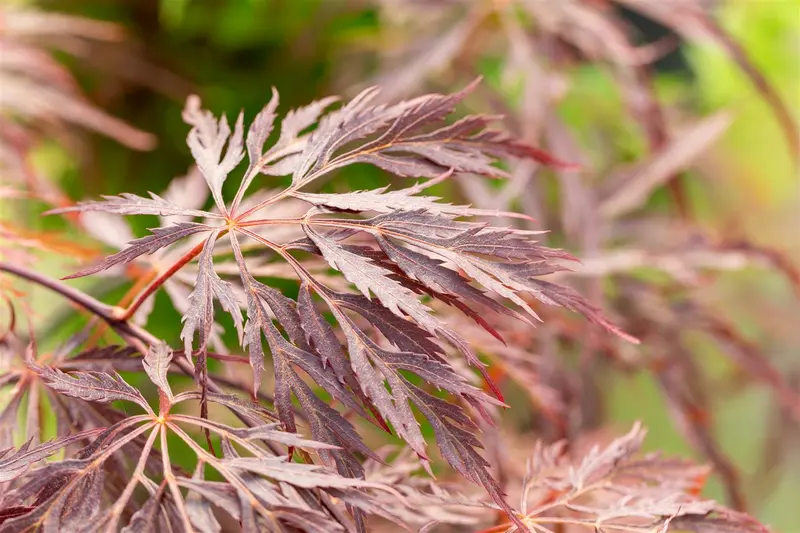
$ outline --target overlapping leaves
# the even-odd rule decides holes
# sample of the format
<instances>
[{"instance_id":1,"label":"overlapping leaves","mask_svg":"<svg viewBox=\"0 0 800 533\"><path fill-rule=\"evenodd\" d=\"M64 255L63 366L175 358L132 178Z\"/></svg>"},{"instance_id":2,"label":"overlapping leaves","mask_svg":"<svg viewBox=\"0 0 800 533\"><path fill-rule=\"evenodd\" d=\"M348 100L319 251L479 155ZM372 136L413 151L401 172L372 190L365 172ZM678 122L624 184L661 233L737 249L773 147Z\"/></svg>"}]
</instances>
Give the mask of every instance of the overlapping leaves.
<instances>
[{"instance_id":1,"label":"overlapping leaves","mask_svg":"<svg viewBox=\"0 0 800 533\"><path fill-rule=\"evenodd\" d=\"M521 492L522 522L542 533L556 531L565 525L571 525L576 531L619 530L642 533L674 531L727 531L741 533L767 533L767 528L748 516L725 508L712 501L700 499L697 495L708 475L708 468L686 461L662 457L658 454L638 455L646 433L638 423L629 432L603 447L596 445L581 456L570 458L563 441L548 446L538 442L529 461Z\"/></svg>"},{"instance_id":2,"label":"overlapping leaves","mask_svg":"<svg viewBox=\"0 0 800 533\"><path fill-rule=\"evenodd\" d=\"M342 512L332 498L372 513L380 511L371 494L377 491L402 496L387 485L341 476L319 465L290 462L276 446L296 447L312 451L332 449L330 445L300 438L297 434L284 432L266 417L262 406L217 394L208 394L208 400L226 406L249 421L247 427L237 427L173 411L177 404L199 399L194 392L174 394L166 377L173 354L164 345L152 346L144 361L145 371L159 389L162 400L157 414L140 397L129 392L133 388L118 377L100 372L64 374L44 366L33 369L62 395L98 401L125 400L140 406L146 414L130 415L107 428L93 429L34 446L29 441L16 450L0 450L0 482L17 481L0 496L0 528L1 532L42 531L116 531L127 522L121 531L148 531L165 530L218 532L222 529L212 510L213 505L242 523L244 531L280 530L291 525L319 531L345 531L348 525L341 522ZM173 469L166 434L171 433L184 442L198 456L198 466L193 477ZM221 458L199 446L186 430L193 427L207 430L221 438L223 453ZM65 460L34 466L38 462L75 442L94 440ZM225 481L205 481L203 474L205 463L219 473ZM149 495L142 505L134 493L141 484ZM189 496L184 496L181 487L189 490ZM380 514L395 519L389 511ZM160 453L154 447L159 439ZM97 393L101 384L106 392Z\"/></svg>"},{"instance_id":3,"label":"overlapping leaves","mask_svg":"<svg viewBox=\"0 0 800 533\"><path fill-rule=\"evenodd\" d=\"M187 141L213 198L214 211L180 208L162 197L125 195L59 210L141 214L178 215L185 219L131 242L128 247L70 278L96 273L201 233L205 240L177 262L172 273L198 255L198 273L181 333L189 359L198 335L197 374L202 380L213 323L215 299L233 318L243 346L248 348L257 390L264 370L264 338L271 354L275 381L274 404L285 430L295 431L293 395L308 416L313 438L337 447L320 454L344 476L361 477L364 472L355 453L374 457L341 413L320 401L306 382L308 376L349 409L400 435L421 458L427 459L426 445L412 405L432 424L443 456L462 474L483 486L509 511L481 453L475 425L464 405L488 418L487 407L504 404L472 385L451 366L440 343L454 347L491 382L483 364L464 339L433 313L420 297L436 298L464 312L496 335L479 313L486 308L531 322L538 319L532 300L575 310L613 331L618 331L575 292L538 278L562 269L558 261L572 259L569 254L544 247L531 239L535 233L458 220L461 216L487 216L495 213L435 202L437 198L414 195L453 173L468 172L503 178L505 172L496 165L498 157L525 157L549 164L562 164L538 149L487 128L493 116L470 116L449 124L444 121L473 86L452 95L429 95L392 105L373 104L378 89L368 89L338 109L319 117L332 100L323 100L286 115L277 142L266 151L263 146L271 134L277 106L276 92L246 133L241 113L231 130L226 118L217 119L191 97L183 116L192 127ZM399 176L425 178L431 181L389 193L384 189L337 195L305 194L301 189L324 175L354 163L369 163ZM243 241L252 242L288 262L302 284L298 303L258 280L247 265L252 256ZM319 255L357 289L357 293L343 292L312 276L299 259L301 251ZM243 301L238 301L232 284L216 273L214 246L227 236L237 264ZM290 187L266 199L248 203L245 194L260 174L293 176ZM257 218L264 208L292 198L312 204L300 218ZM250 161L232 203L224 201L223 184L247 154ZM300 226L307 237L285 242L270 241L267 229L277 225ZM449 401L431 393L443 389L459 400ZM324 313L329 312L343 335L339 339ZM352 213L379 213L371 218L353 218ZM318 120L316 130L303 136L301 132ZM240 305L247 309L247 322L243 326Z\"/></svg>"}]
</instances>

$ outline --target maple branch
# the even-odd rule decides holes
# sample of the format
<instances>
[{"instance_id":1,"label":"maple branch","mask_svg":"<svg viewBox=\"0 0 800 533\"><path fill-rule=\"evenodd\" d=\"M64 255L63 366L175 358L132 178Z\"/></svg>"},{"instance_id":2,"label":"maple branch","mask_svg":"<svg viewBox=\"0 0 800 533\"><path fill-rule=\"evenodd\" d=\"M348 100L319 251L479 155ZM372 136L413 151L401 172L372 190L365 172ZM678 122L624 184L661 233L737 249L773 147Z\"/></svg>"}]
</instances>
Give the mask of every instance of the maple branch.
<instances>
[{"instance_id":1,"label":"maple branch","mask_svg":"<svg viewBox=\"0 0 800 533\"><path fill-rule=\"evenodd\" d=\"M107 323L131 345L144 355L148 353L148 347L159 342L157 338L142 328L125 320L116 317L113 311L114 308L77 289L71 287L58 280L53 279L23 267L19 267L0 261L0 272L6 272L34 283L58 293L96 315ZM186 375L192 377L195 369L183 358L177 358L172 362ZM208 390L217 393L223 394L224 390L214 381L209 377L207 381ZM252 428L252 422L242 417L238 413L234 413L248 426ZM238 388L235 383L222 379L227 385ZM270 400L269 396L259 394L260 398Z\"/></svg>"},{"instance_id":2,"label":"maple branch","mask_svg":"<svg viewBox=\"0 0 800 533\"><path fill-rule=\"evenodd\" d=\"M4 262L0 262L0 270L49 289L60 294L67 299L79 305L87 310L109 322L114 322L111 306L103 303L83 292L67 285L62 282L21 266L17 266Z\"/></svg>"},{"instance_id":3,"label":"maple branch","mask_svg":"<svg viewBox=\"0 0 800 533\"><path fill-rule=\"evenodd\" d=\"M0 262L0 272L6 272L51 290L59 294L89 311L103 320L132 345L144 355L147 351L148 346L158 344L159 340L147 331L140 327L116 316L113 307L101 302L89 295L62 282L26 268L12 265L4 262ZM187 361L180 359L174 361L184 374L190 376L194 375L194 370ZM223 392L219 386L209 381L209 389L213 392Z\"/></svg>"}]
</instances>

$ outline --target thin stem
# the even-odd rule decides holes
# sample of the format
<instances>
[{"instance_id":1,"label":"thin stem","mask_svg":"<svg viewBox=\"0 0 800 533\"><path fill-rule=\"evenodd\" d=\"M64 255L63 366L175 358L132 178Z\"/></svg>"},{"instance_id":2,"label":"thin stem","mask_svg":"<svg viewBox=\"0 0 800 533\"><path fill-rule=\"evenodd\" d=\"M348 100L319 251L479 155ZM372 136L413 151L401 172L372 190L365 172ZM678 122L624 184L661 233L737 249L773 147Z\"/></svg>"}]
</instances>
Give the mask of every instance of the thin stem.
<instances>
[{"instance_id":1,"label":"thin stem","mask_svg":"<svg viewBox=\"0 0 800 533\"><path fill-rule=\"evenodd\" d=\"M17 276L54 291L60 294L69 300L75 303L106 320L112 320L111 307L78 290L71 287L58 280L53 279L31 270L4 262L0 262L0 270Z\"/></svg>"},{"instance_id":2,"label":"thin stem","mask_svg":"<svg viewBox=\"0 0 800 533\"><path fill-rule=\"evenodd\" d=\"M260 219L244 221L237 223L237 228L271 225L290 225L302 223L307 220L303 217L297 217L299 218L275 219Z\"/></svg>"},{"instance_id":3,"label":"thin stem","mask_svg":"<svg viewBox=\"0 0 800 533\"><path fill-rule=\"evenodd\" d=\"M147 346L160 342L151 334L137 325L129 323L116 317L112 307L77 289L72 288L64 283L23 267L19 267L0 261L0 270L17 276L49 289L59 294L82 307L105 321L121 336L144 355L147 351Z\"/></svg>"},{"instance_id":4,"label":"thin stem","mask_svg":"<svg viewBox=\"0 0 800 533\"><path fill-rule=\"evenodd\" d=\"M259 242L272 249L279 254L284 257L286 256L286 252L282 246L267 239L251 231L239 227L241 233Z\"/></svg>"},{"instance_id":5,"label":"thin stem","mask_svg":"<svg viewBox=\"0 0 800 533\"><path fill-rule=\"evenodd\" d=\"M171 460L169 454L167 438L167 424L162 424L160 428L162 460L164 471L164 477L169 487L178 510L185 530L190 533L195 532L188 515L180 488L172 471Z\"/></svg>"},{"instance_id":6,"label":"thin stem","mask_svg":"<svg viewBox=\"0 0 800 533\"><path fill-rule=\"evenodd\" d=\"M299 184L290 187L281 192L276 194L252 207L234 218L237 223L243 222L246 217L259 210L285 198L299 188Z\"/></svg>"},{"instance_id":7,"label":"thin stem","mask_svg":"<svg viewBox=\"0 0 800 533\"><path fill-rule=\"evenodd\" d=\"M4 271L22 278L49 289L63 296L91 312L106 322L132 346L144 355L148 352L148 346L160 343L157 338L139 326L129 323L114 316L111 306L103 303L90 296L59 281L22 267L17 267L0 261L0 271ZM173 361L183 373L189 376L194 376L194 370L185 358L178 358ZM217 393L225 392L209 378L208 385L210 391Z\"/></svg>"},{"instance_id":8,"label":"thin stem","mask_svg":"<svg viewBox=\"0 0 800 533\"><path fill-rule=\"evenodd\" d=\"M116 318L112 314L112 308L88 295L61 282L23 268L14 267L5 263L0 262L0 271L5 271L23 278L59 293L93 313L105 321L132 346L138 350L142 355L147 355L149 345L159 344L159 340L141 327ZM184 358L177 358L172 361L184 374L190 377L194 375L194 370L190 363ZM207 389L215 393L223 394L226 392L210 378L207 378ZM252 422L238 412L232 411L248 428L253 426ZM219 377L220 382L241 390L242 387L225 378ZM257 392L257 397L274 404L274 400L261 392ZM271 448L270 443L266 441L267 446ZM276 454L278 450L273 450Z\"/></svg>"},{"instance_id":9,"label":"thin stem","mask_svg":"<svg viewBox=\"0 0 800 533\"><path fill-rule=\"evenodd\" d=\"M125 311L119 318L122 320L127 320L134 315L147 298L151 295L180 269L195 257L201 253L207 241L203 240L185 254L175 263L150 283L147 287ZM219 234L218 239L226 232L224 231Z\"/></svg>"},{"instance_id":10,"label":"thin stem","mask_svg":"<svg viewBox=\"0 0 800 533\"><path fill-rule=\"evenodd\" d=\"M128 306L140 291L157 276L157 271L153 270L149 271L146 271L144 275L140 276L119 302L118 307ZM107 330L108 326L107 324L103 324L95 330L86 343L88 347L94 347L101 339L104 334Z\"/></svg>"},{"instance_id":11,"label":"thin stem","mask_svg":"<svg viewBox=\"0 0 800 533\"><path fill-rule=\"evenodd\" d=\"M261 502L254 496L252 492L238 477L232 474L218 458L210 454L199 445L187 434L180 427L168 421L167 424L174 433L180 438L197 454L198 458L208 463L221 474L232 486L246 495L250 504L262 514L265 518L269 517L273 522L277 523L272 512L261 504Z\"/></svg>"},{"instance_id":12,"label":"thin stem","mask_svg":"<svg viewBox=\"0 0 800 533\"><path fill-rule=\"evenodd\" d=\"M243 178L242 183L232 203L231 210L231 216L233 216L238 220L242 217L235 217L235 214L244 196L248 187L265 166L282 158L293 153L295 150L299 138L285 147L272 153L268 153L263 155L247 175ZM246 216L246 213L241 216Z\"/></svg>"},{"instance_id":13,"label":"thin stem","mask_svg":"<svg viewBox=\"0 0 800 533\"><path fill-rule=\"evenodd\" d=\"M225 428L211 422L205 419L194 417L179 415L172 415L169 419L173 422L181 422L197 426L211 431L236 442L246 449L254 455L262 457L264 456L263 450L252 444L248 441L232 433Z\"/></svg>"},{"instance_id":14,"label":"thin stem","mask_svg":"<svg viewBox=\"0 0 800 533\"><path fill-rule=\"evenodd\" d=\"M106 528L107 532L115 532L120 516L131 497L137 485L139 484L141 476L145 468L156 437L158 436L160 430L159 426L155 425L144 446L135 470L132 474L130 479L123 492L116 501L112 509L112 516Z\"/></svg>"}]
</instances>

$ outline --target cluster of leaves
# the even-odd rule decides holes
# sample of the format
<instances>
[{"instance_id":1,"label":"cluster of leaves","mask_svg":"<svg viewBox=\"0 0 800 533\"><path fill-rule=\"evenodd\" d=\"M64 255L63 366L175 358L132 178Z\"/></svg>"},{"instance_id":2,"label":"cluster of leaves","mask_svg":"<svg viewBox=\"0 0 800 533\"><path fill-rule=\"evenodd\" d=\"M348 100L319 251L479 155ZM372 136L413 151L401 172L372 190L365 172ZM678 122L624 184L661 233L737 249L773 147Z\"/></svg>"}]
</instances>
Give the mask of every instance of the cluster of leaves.
<instances>
[{"instance_id":1,"label":"cluster of leaves","mask_svg":"<svg viewBox=\"0 0 800 533\"><path fill-rule=\"evenodd\" d=\"M594 333L562 315L550 316L536 333L511 321L485 318L510 343L502 346L460 315L442 310L473 347L490 358L499 381L515 381L536 406L533 429L552 438L576 437L603 423L603 406L607 388L604 369L651 372L679 431L713 466L727 488L730 505L744 510L746 497L736 468L714 436L714 395L746 383L765 386L774 391L775 426L783 436L800 421L800 393L767 350L736 328L723 305L711 305L697 289L711 285L725 271L755 268L774 272L800 296L800 271L780 253L734 237L713 235L693 221L683 175L725 131L733 117L725 111L698 119L666 106L658 97L652 75L655 61L676 46L673 37L641 45L642 36L620 15L623 7L661 24L688 42L715 42L736 62L771 108L785 131L790 151L799 146L796 125L774 89L701 2L617 1L546 2L518 0L504 2L381 0L381 25L392 48L384 51L376 79L390 87L392 97L404 97L425 86L445 88L481 71L485 58L502 57L499 80L472 98L472 106L504 112L508 128L530 144L545 145L555 158L582 163L580 174L522 160L510 165L510 178L497 186L467 172L456 177L459 192L473 207L488 211L519 211L530 218L503 216L502 222L523 229L537 229L531 218L546 224L555 242L567 242L583 267L554 274L584 284L594 306L604 309L644 344L634 350ZM637 162L618 164L631 154L616 154L610 141L601 156L582 145L587 133L569 126L560 107L569 94L582 89L571 84L574 72L589 64L612 79L636 130L646 142L646 151ZM724 386L713 386L697 356L698 338L711 342L714 352L731 361L735 376ZM674 202L681 224L643 207L665 188ZM563 359L573 353L580 362L577 373ZM764 459L771 465L778 454L767 444ZM598 129L593 139L609 135L609 130ZM555 187L557 202L547 201Z\"/></svg>"},{"instance_id":2,"label":"cluster of leaves","mask_svg":"<svg viewBox=\"0 0 800 533\"><path fill-rule=\"evenodd\" d=\"M539 331L570 348L585 343L585 330L550 308L564 307L607 331L584 344L592 351L601 346L617 362L638 339L622 331L576 291L541 277L568 275L572 254L540 244L528 216L513 212L510 192L530 184L531 165L552 167L581 207L564 213L564 220L577 221L580 250L600 250L587 226L598 222L595 196L575 180L574 154L548 136L554 156L527 142L490 127L496 116L476 115L446 120L477 86L385 104L378 89L368 88L335 110L336 98L326 98L287 113L276 129L278 92L246 128L241 113L233 125L201 108L198 97L188 99L183 116L191 128L187 141L197 166L158 195L125 194L58 207L49 214L61 214L118 252L88 264L71 278L94 275L134 277L134 284L114 307L14 261L0 261L0 274L11 274L54 291L92 316L82 333L50 353L36 347L34 318L17 292L8 292L12 322L0 340L0 388L10 393L0 417L0 531L366 531L368 515L426 529L439 522L473 526L500 519L489 531L553 531L572 526L597 531L766 531L751 518L696 497L708 471L680 461L633 457L644 436L639 428L602 450L569 453L565 442L536 446L516 511L504 493L513 490L504 464L485 451L481 435L495 436L496 408L506 407L497 379L518 379L563 437L575 426L573 406L593 400L589 381L574 382L555 357L538 358L542 341L529 333L542 314L551 319ZM325 178L356 163L372 165L398 177L421 180L408 186L331 194L312 191ZM624 179L613 215L625 213L655 185L691 156L678 144L654 155L644 193L639 179ZM144 328L160 288L183 316L182 349L174 351ZM424 428L432 429L440 455L455 471L484 489L491 502L465 485L456 490L417 474L419 469L432 470ZM794 406L796 393L754 350L737 352L757 377L776 387L786 406ZM395 459L366 445L354 417L397 436L406 446ZM474 205L451 205L425 191L453 178L463 185ZM638 327L648 310L618 312L632 332L662 350L655 327ZM118 215L159 216L160 225L138 239ZM232 323L245 356L229 353L221 322ZM477 177L506 179L508 189L498 196L486 193ZM294 300L270 284L271 277L294 280L298 293ZM58 438L41 443L48 425L42 412L55 414ZM31 330L26 339L17 333L15 309L23 309ZM288 187L271 191L255 185L266 176L273 183L288 175ZM723 323L713 322L719 337L747 348ZM756 251L725 249L725 256L775 258ZM225 182L247 157L247 165L237 187ZM702 139L721 128L719 117L694 136ZM253 375L246 385L231 376L235 365ZM141 391L119 373L143 374ZM616 264L604 257L592 267L604 274ZM695 386L678 375L666 374L674 386ZM191 450L194 460L178 460L175 447ZM157 394L158 409L145 396L148 388ZM660 263L688 268L669 256ZM65 449L63 460L42 461ZM210 359L222 363L225 371L216 373ZM500 219L507 227L475 220ZM216 304L229 316L220 320Z\"/></svg>"},{"instance_id":3,"label":"cluster of leaves","mask_svg":"<svg viewBox=\"0 0 800 533\"><path fill-rule=\"evenodd\" d=\"M373 503L369 491L397 492L387 485L341 476L318 465L293 462L277 446L318 450L330 449L329 445L308 441L279 429L273 414L260 405L232 395L208 393L206 400L227 407L247 422L247 427L234 427L208 419L178 412L177 405L201 398L197 390L173 394L167 378L173 353L163 344L153 346L141 362L148 377L158 388L159 410L154 412L140 391L126 383L118 374L98 371L78 371L67 374L54 367L43 367L30 360L27 367L56 395L85 403L131 402L143 410L145 414L121 416L115 423L36 445L29 439L19 449L0 452L0 482L19 480L15 486L3 494L3 511L0 515L0 531L58 530L81 531L118 531L120 524L128 523L122 531L221 531L221 527L212 510L211 503L242 524L243 531L280 530L289 526L303 530L338 531L343 529L344 508L338 511L334 501L342 501L356 508L390 516ZM198 457L193 476L173 471L167 436L176 434ZM202 428L222 439L222 457L201 447L183 428ZM89 442L70 458L30 469L33 464L76 442ZM132 501L137 486L142 485L150 495L143 505ZM217 472L225 481L205 481L205 464ZM160 454L153 450L158 438L160 442ZM155 474L161 477L160 484L153 480Z\"/></svg>"},{"instance_id":4,"label":"cluster of leaves","mask_svg":"<svg viewBox=\"0 0 800 533\"><path fill-rule=\"evenodd\" d=\"M379 461L343 414L319 399L309 384L309 379L351 411L400 436L426 465L428 452L412 405L431 423L442 455L460 474L482 485L519 528L526 528L506 502L482 454L470 409L492 423L488 408L504 404L472 384L452 366L440 342L450 345L492 381L466 340L434 315L418 295L448 303L499 336L477 310L487 309L528 322L539 319L529 299L578 311L593 321L627 338L573 291L538 278L562 269L557 261L572 257L534 242L529 232L457 220L465 216L487 216L488 212L436 202L436 198L417 195L426 183L391 192L384 189L335 195L307 193L300 189L327 173L355 162L370 162L399 175L440 180L459 171L501 176L505 173L492 164L495 155L524 156L559 164L541 152L486 127L490 117L473 116L445 125L442 121L468 92L423 97L393 105L370 104L378 91L369 89L339 109L318 117L333 100L324 100L288 114L271 149L263 150L275 120L276 92L245 134L241 114L233 127L200 108L196 97L189 100L183 117L192 127L187 140L216 205L212 211L183 207L152 193L150 198L127 194L54 210L186 217L161 227L69 278L94 274L173 246L187 249L172 266L150 283L127 309L108 308L67 293L103 318L136 348L149 343L143 369L159 389L159 412L152 411L140 392L115 375L88 369L104 360L113 367L130 364L133 351L103 348L71 359L60 355L42 367L28 350L24 371L7 373L6 382L17 382L16 402L4 414L14 413L26 382L83 402L124 400L137 404L146 414L123 417L105 428L104 433L72 460L44 467L53 477L34 471L47 489L44 496L29 483L9 493L9 531L69 522L67 498L87 499L92 528L115 529L139 482L152 493L146 516L132 517L132 524L164 518L185 528L216 529L193 522L171 465L166 436L169 429L180 437L198 454L199 465L208 464L225 478L230 496L225 509L249 531L257 521L327 520L326 507L300 508L303 471L314 479L305 488L337 489L336 499L346 502L358 528L364 528L363 511L374 511L362 492L347 496L345 488L366 489L360 456ZM214 300L231 316L253 370L253 396L259 392L264 365L264 338L273 360L275 415L286 435L272 426L254 425L263 410L218 392L206 365L214 330ZM167 380L172 353L128 320L153 292L196 257L197 273L184 317L182 368L196 378L201 389L174 396ZM110 508L100 512L101 468L119 450L145 436L134 473ZM247 259L268 251L288 263L301 283L297 302L255 278ZM315 449L323 463L338 474L267 455L252 439ZM300 258L307 254L320 256L360 292L351 292L311 274ZM268 197L244 196L258 175L292 175L291 186ZM251 428L238 430L208 419L208 402L229 406ZM261 218L265 208L291 198L310 204L301 217ZM29 444L9 458L12 477L24 472L26 457L35 460L54 450L55 443L29 449ZM246 155L250 161L232 202L223 200L223 182ZM291 484L295 490L256 494L244 474ZM155 440L160 434L162 478L160 487L145 474ZM239 291L214 268L221 255L233 256ZM200 418L171 413L173 405L192 398L200 401ZM303 234L278 243L270 230L277 225L299 226ZM298 440L294 397L316 443ZM205 450L178 426L178 422L203 428L210 450ZM222 437L224 456L218 459L211 444L211 432ZM60 399L73 425L81 410ZM325 314L329 312L343 335L343 345ZM173 503L157 509L167 488ZM517 311L490 297L499 296L519 306ZM454 401L432 394L431 387L446 391ZM222 236L229 238L229 246L214 253ZM57 367L69 365L80 370L67 374ZM348 244L359 233L371 238ZM253 457L240 457L234 443ZM312 134L301 133L319 120ZM377 212L368 219L352 215Z\"/></svg>"},{"instance_id":5,"label":"cluster of leaves","mask_svg":"<svg viewBox=\"0 0 800 533\"><path fill-rule=\"evenodd\" d=\"M548 445L538 442L528 460L520 491L520 520L533 530L544 533L567 527L571 531L623 531L644 533L673 531L715 531L766 532L767 528L745 514L726 509L713 502L697 497L709 473L709 468L685 460L662 457L659 453L639 454L646 433L637 422L630 432L604 446L594 444L583 453L567 452L567 441L561 441ZM502 531L501 525L493 530Z\"/></svg>"},{"instance_id":6,"label":"cluster of leaves","mask_svg":"<svg viewBox=\"0 0 800 533\"><path fill-rule=\"evenodd\" d=\"M241 114L232 131L225 118L217 120L191 97L183 115L192 128L187 141L216 206L213 211L185 208L156 195L146 198L128 194L50 211L55 214L74 211L185 217L132 242L125 249L70 277L94 274L175 245L186 252L154 280L119 318L129 318L153 292L196 256L197 272L183 320L184 352L204 390L208 383L206 359L214 331L214 299L231 316L253 370L253 392L258 391L264 367L264 338L272 358L275 383L274 406L285 429L296 430L293 396L300 403L314 438L337 448L319 455L344 476L363 477L363 468L354 453L376 458L342 415L319 400L301 376L305 374L345 406L388 430L390 426L426 462L426 446L412 404L432 424L442 456L460 473L487 488L498 503L506 505L472 434L478 428L463 407L433 395L410 379L409 373L457 397L491 421L487 407L504 404L471 384L450 365L437 339L454 347L491 382L483 364L459 334L437 318L418 296L424 295L456 307L488 327L474 307L478 306L530 322L539 318L524 294L546 304L566 306L623 335L575 292L537 278L562 269L556 261L571 259L570 255L538 245L527 232L456 220L464 216L484 216L489 213L436 202L436 198L416 195L426 184L390 192L385 189L330 195L302 192L302 188L337 168L360 162L371 163L404 177L440 179L458 171L500 176L505 173L492 164L495 155L529 157L554 163L546 154L487 127L490 117L471 116L448 125L442 122L471 88L452 95L431 95L389 106L369 103L379 93L371 88L337 110L324 115L311 135L300 136L333 101L328 98L286 115L275 145L265 151L263 146L272 129L278 100L276 92L245 134ZM270 251L288 263L301 282L297 302L255 278L247 258ZM320 256L360 292L339 291L311 274L297 257L302 253ZM245 199L246 191L258 175L292 175L291 186L266 198ZM223 235L230 239L224 255L233 257L243 298L216 272L214 251ZM264 208L288 198L306 202L305 212L297 218L262 218ZM249 164L232 202L223 200L223 183L248 152ZM278 243L270 230L277 225L299 226L303 235ZM521 311L509 309L469 283L470 279L519 306ZM344 335L346 351L314 297L319 298ZM373 245L343 242L359 232L373 237ZM370 218L353 218L352 214L378 212ZM248 312L244 325L240 303ZM245 251L243 241L256 244Z\"/></svg>"}]
</instances>

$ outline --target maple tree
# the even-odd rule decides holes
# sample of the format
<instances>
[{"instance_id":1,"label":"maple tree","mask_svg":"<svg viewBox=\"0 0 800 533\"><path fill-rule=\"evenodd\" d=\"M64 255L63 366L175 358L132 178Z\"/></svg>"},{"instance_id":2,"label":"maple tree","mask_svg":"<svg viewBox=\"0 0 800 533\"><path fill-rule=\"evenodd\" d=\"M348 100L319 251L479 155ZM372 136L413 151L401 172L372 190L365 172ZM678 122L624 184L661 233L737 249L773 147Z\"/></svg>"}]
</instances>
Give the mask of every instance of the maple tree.
<instances>
[{"instance_id":1,"label":"maple tree","mask_svg":"<svg viewBox=\"0 0 800 533\"><path fill-rule=\"evenodd\" d=\"M576 179L583 158L566 130L548 108L541 135L525 126L502 128L500 115L475 114L452 118L467 97L487 94L479 79L451 94L411 95L428 75L447 64L488 15L497 14L516 53L513 67L536 70L536 55L518 48L525 38L514 11L517 2L474 3L478 7L437 41L433 61L422 56L383 86L365 89L347 101L326 97L279 116L277 90L249 125L216 116L191 95L182 112L195 165L158 195L123 194L74 203L35 180L16 179L0 190L1 199L35 199L115 253L105 257L63 238L12 228L0 265L0 294L10 321L0 334L0 389L10 393L0 412L0 533L27 531L245 531L372 531L376 523L429 531L440 526L487 532L765 533L770 530L745 512L736 473L710 432L703 386L679 333L692 327L731 347L729 356L747 370L749 378L771 387L789 419L800 414L797 390L759 350L691 296L674 306L656 283L645 284L627 274L641 264L663 270L676 282L699 276L704 267L761 261L795 281L800 277L783 256L754 246L730 244L653 253L641 250L622 225L653 190L672 179L726 128L727 115L711 116L669 139L652 93L635 60L647 51L631 49L612 21L586 1L551 8L524 2L545 32L589 55L596 54L616 64L622 87L631 91L632 115L643 117L652 152L635 172L619 171L597 191ZM591 434L588 410L600 402L592 372L595 351L628 368L645 367L655 374L682 428L712 467L640 451L646 433L638 423L617 440ZM20 281L51 291L71 303L83 319L81 331L55 348L38 344L49 330L37 326ZM516 382L546 422L535 445L520 435L500 435L499 414L511 404L502 394L508 381ZM79 122L141 147L146 136L84 105L66 84L62 120ZM317 185L354 165L370 165L396 178L400 186L322 193ZM540 192L531 180L532 169L549 169L566 193L557 215L514 202L523 188L528 201ZM180 346L170 346L148 330L157 295L164 292L180 315ZM70 280L89 276L131 279L126 294L111 306L72 286ZM80 261L79 270L58 281L36 269L36 247ZM571 253L545 245L534 219L542 214L587 254L581 265ZM731 509L700 496L712 469L726 481ZM111 31L113 26L55 17L82 38ZM447 203L430 191L452 181L472 204ZM124 216L158 217L159 225L138 239ZM401 445L377 448L367 434L374 429L397 437ZM434 477L438 456L468 484ZM617 294L603 299L594 278L612 274ZM578 371L566 370L559 356L583 350ZM624 236L627 248L611 251L604 247L609 232ZM588 298L565 283L588 276ZM759 88L780 115L783 111L769 86ZM446 10L472 2L431 2ZM646 11L656 9L652 2L628 2ZM495 177L500 184L494 195L486 183ZM14 152L22 169L29 154ZM739 58L758 85L759 74ZM736 49L716 27L717 39Z\"/></svg>"},{"instance_id":2,"label":"maple tree","mask_svg":"<svg viewBox=\"0 0 800 533\"><path fill-rule=\"evenodd\" d=\"M485 366L465 340L432 312L421 297L440 301L463 312L495 336L500 337L478 311L487 309L530 324L540 319L532 301L571 309L629 341L639 342L618 329L573 290L538 278L562 270L571 255L539 244L531 232L458 219L492 216L496 213L437 202L437 198L421 195L427 182L390 192L385 189L330 195L304 192L300 189L329 172L357 162L370 163L401 176L440 181L460 171L503 177L504 171L493 164L497 157L528 157L551 165L568 166L487 126L491 117L469 116L452 123L443 122L473 86L453 95L429 95L391 105L371 104L378 90L369 89L334 111L324 112L334 101L328 98L285 115L276 143L264 151L276 118L277 92L245 132L241 113L233 126L201 109L197 97L189 98L183 117L191 127L187 141L215 204L211 210L180 206L177 199L127 194L50 210L49 214L102 212L125 215L159 215L166 223L116 253L66 278L86 277L158 252L178 258L134 298L127 308L105 306L76 291L3 264L2 269L48 285L106 320L134 349L91 347L87 353L39 362L28 348L24 360L28 371L7 375L6 382L35 380L58 398L66 413L82 411L86 403L132 402L145 413L108 419L111 424L33 447L30 441L10 455L2 469L8 479L21 478L32 463L73 442L93 440L72 459L33 470L37 483L25 483L9 493L2 532L75 525L89 517L88 530L116 530L138 483L146 487L152 496L131 518L127 530L148 528L163 520L182 530L218 531L208 500L227 511L247 531L283 524L320 529L342 528L341 516L326 505L323 492L345 504L358 529L365 528L364 513L379 512L371 491L394 492L389 486L365 481L361 456L380 462L343 413L319 399L311 384L321 387L346 409L395 434L427 465L428 451L414 408L432 425L441 454L458 473L483 486L516 527L525 531L529 526L507 502L481 451L476 414L492 425L491 407L505 405ZM272 361L274 414L256 403L221 392L207 368L215 324L215 301L230 316L253 371L252 397L256 399L265 369L264 339ZM129 320L151 295L194 260L197 274L184 313L182 358L174 360L170 349ZM258 279L249 266L249 258L268 253L288 263L301 285L296 302ZM106 463L131 445L139 458L126 484L116 484L114 505L104 510L97 494L104 490ZM159 390L159 411L152 410L142 394L117 375L97 368L130 370L137 350L144 355L142 369ZM197 454L198 468L191 477L176 474L170 463L167 434L173 432ZM452 345L487 380L495 395L486 394L454 366L442 347ZM260 175L292 175L289 187L266 197L245 195ZM341 275L356 292L318 278L303 265L305 256L318 256ZM167 376L173 363L196 378L200 390L173 394ZM263 218L264 210L286 199L300 199L309 206L301 216ZM238 429L209 419L208 403L226 405L246 426ZM232 201L224 200L222 185L247 155L249 162ZM233 256L239 290L216 270ZM174 413L173 407L188 400L200 403L200 417ZM302 232L278 243L271 231L277 226L297 226ZM180 426L192 425L206 434L206 450ZM313 442L296 437L298 415L307 423ZM203 481L203 464L223 475L224 483ZM164 477L159 486L147 473L158 466ZM689 514L709 514L711 507L687 507ZM222 458L212 445L211 434L221 437ZM316 466L307 450L313 450L325 466ZM289 446L289 456L279 454L275 445ZM201 496L184 498L181 486ZM671 520L682 512L653 514ZM315 504L301 494L313 488ZM292 462L293 449L305 462ZM158 438L161 458L153 449Z\"/></svg>"}]
</instances>

